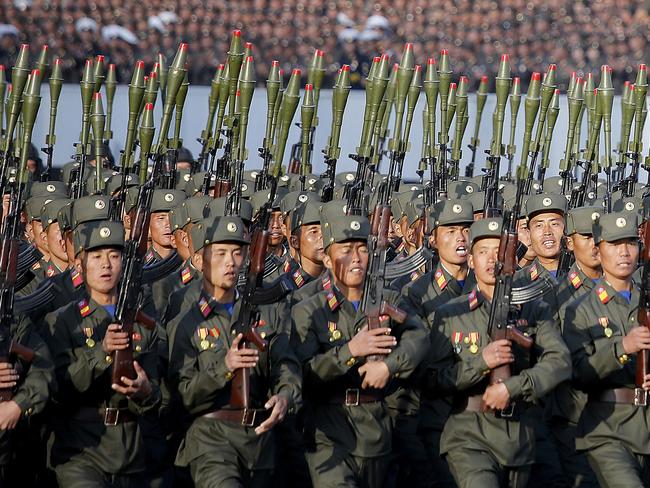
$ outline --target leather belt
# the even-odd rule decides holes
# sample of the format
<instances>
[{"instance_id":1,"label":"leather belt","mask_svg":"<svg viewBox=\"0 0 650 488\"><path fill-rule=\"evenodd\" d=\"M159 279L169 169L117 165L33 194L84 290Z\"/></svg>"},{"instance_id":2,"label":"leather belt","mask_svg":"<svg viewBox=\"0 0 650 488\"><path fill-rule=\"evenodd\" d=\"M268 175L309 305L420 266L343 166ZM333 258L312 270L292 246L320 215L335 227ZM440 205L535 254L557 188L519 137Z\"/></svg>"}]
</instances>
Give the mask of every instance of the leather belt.
<instances>
[{"instance_id":1,"label":"leather belt","mask_svg":"<svg viewBox=\"0 0 650 488\"><path fill-rule=\"evenodd\" d=\"M137 416L126 408L118 408L108 407L104 408L82 407L77 410L73 417L77 420L88 422L101 422L107 426L113 426L124 423L133 422L137 420Z\"/></svg>"},{"instance_id":2,"label":"leather belt","mask_svg":"<svg viewBox=\"0 0 650 488\"><path fill-rule=\"evenodd\" d=\"M454 403L452 409L452 413L472 412L475 413L487 413L492 412L499 418L515 420L518 420L523 407L520 406L520 403L515 402L511 402L506 409L501 410L485 409L483 404L482 395L475 395L454 400Z\"/></svg>"},{"instance_id":3,"label":"leather belt","mask_svg":"<svg viewBox=\"0 0 650 488\"><path fill-rule=\"evenodd\" d=\"M597 393L591 393L588 397L589 401L594 401L610 403L628 404L638 406L646 406L648 398L647 392L641 388L618 388L614 389L610 389Z\"/></svg>"},{"instance_id":4,"label":"leather belt","mask_svg":"<svg viewBox=\"0 0 650 488\"><path fill-rule=\"evenodd\" d=\"M260 409L245 408L243 409L224 409L218 410L204 414L203 417L220 420L231 423L247 427L254 427L258 426L266 420L270 415L270 410Z\"/></svg>"},{"instance_id":5,"label":"leather belt","mask_svg":"<svg viewBox=\"0 0 650 488\"><path fill-rule=\"evenodd\" d=\"M383 400L384 396L380 392L364 390L356 388L349 388L344 391L344 393L336 393L329 398L329 403L333 404L349 406L356 406L363 404L378 402Z\"/></svg>"}]
</instances>

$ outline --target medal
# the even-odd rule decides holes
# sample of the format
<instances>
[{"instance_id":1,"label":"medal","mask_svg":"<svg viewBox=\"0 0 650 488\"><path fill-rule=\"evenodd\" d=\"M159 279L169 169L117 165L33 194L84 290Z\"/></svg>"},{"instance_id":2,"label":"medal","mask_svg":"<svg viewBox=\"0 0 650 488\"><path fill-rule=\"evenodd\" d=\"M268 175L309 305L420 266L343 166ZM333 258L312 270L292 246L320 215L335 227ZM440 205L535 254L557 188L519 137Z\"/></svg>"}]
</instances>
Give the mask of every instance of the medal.
<instances>
[{"instance_id":1,"label":"medal","mask_svg":"<svg viewBox=\"0 0 650 488\"><path fill-rule=\"evenodd\" d=\"M610 338L613 334L613 332L611 328L607 327L605 328L604 329L604 333L606 337Z\"/></svg>"},{"instance_id":2,"label":"medal","mask_svg":"<svg viewBox=\"0 0 650 488\"><path fill-rule=\"evenodd\" d=\"M207 350L210 346L210 344L208 340L205 339L200 342L200 345L203 350Z\"/></svg>"},{"instance_id":3,"label":"medal","mask_svg":"<svg viewBox=\"0 0 650 488\"><path fill-rule=\"evenodd\" d=\"M341 332L337 329L332 332L332 336L334 340L339 340L341 337Z\"/></svg>"},{"instance_id":4,"label":"medal","mask_svg":"<svg viewBox=\"0 0 650 488\"><path fill-rule=\"evenodd\" d=\"M478 352L479 348L477 345L478 344L472 344L469 349L472 354L476 354Z\"/></svg>"},{"instance_id":5,"label":"medal","mask_svg":"<svg viewBox=\"0 0 650 488\"><path fill-rule=\"evenodd\" d=\"M471 345L469 349L472 354L476 354L479 350L478 342L479 338L479 334L476 332L472 332L469 334L470 342L471 340Z\"/></svg>"},{"instance_id":6,"label":"medal","mask_svg":"<svg viewBox=\"0 0 650 488\"><path fill-rule=\"evenodd\" d=\"M93 348L95 345L95 341L91 338L90 337L86 339L86 344L89 348Z\"/></svg>"}]
</instances>

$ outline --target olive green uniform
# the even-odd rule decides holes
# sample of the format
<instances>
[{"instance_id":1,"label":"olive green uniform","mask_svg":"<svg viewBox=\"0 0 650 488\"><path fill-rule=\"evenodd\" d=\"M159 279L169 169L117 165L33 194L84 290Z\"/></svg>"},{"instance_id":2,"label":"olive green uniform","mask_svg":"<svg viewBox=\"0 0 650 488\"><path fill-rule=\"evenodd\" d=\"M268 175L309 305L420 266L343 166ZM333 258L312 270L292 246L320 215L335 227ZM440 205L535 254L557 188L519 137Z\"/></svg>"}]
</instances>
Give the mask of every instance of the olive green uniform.
<instances>
[{"instance_id":1,"label":"olive green uniform","mask_svg":"<svg viewBox=\"0 0 650 488\"><path fill-rule=\"evenodd\" d=\"M288 337L282 330L287 319L279 306L259 306L261 319L256 329L268 343L267 350L260 353L258 366L252 371L250 392L256 415L250 426L205 416L213 412L222 410L229 405L232 376L225 365L225 356L232 343L235 332L233 327L240 310L241 300L236 300L231 316L223 306L203 293L190 309L176 317L170 329L176 329L174 337L170 339L170 382L177 387L184 406L193 419L177 455L176 464L190 467L196 487L262 486L268 485L274 465L274 447L273 432L258 436L253 429L266 417L262 407L272 393L283 396L289 402L289 413L294 412L301 402L300 367L290 346Z\"/></svg>"},{"instance_id":2,"label":"olive green uniform","mask_svg":"<svg viewBox=\"0 0 650 488\"><path fill-rule=\"evenodd\" d=\"M380 486L386 474L391 447L392 425L386 404L383 400L384 392L362 390L358 368L365 361L351 356L347 343L365 325L365 315L351 304L332 283L329 291L323 291L295 306L292 311L293 326L300 342L297 353L304 366L305 398L305 440L307 447L307 457L314 486L356 486L365 487ZM390 321L391 332L398 340L398 345L384 360L393 378L409 378L426 353L425 331L420 320L409 310L403 310L410 314L402 325ZM399 300L399 293L386 290L385 299L395 305Z\"/></svg>"},{"instance_id":3,"label":"olive green uniform","mask_svg":"<svg viewBox=\"0 0 650 488\"><path fill-rule=\"evenodd\" d=\"M577 450L584 450L601 486L641 487L650 485L650 412L647 407L634 405L628 396L634 394L636 357L625 354L622 342L625 335L638 325L637 320L639 297L639 286L633 285L630 302L614 290L603 278L585 298L568 306L565 316L564 336L572 355L575 379L580 388L587 392L588 399L578 423L576 443ZM627 393L628 397L620 401L615 401L613 394Z\"/></svg>"},{"instance_id":4,"label":"olive green uniform","mask_svg":"<svg viewBox=\"0 0 650 488\"><path fill-rule=\"evenodd\" d=\"M46 317L51 336L48 341L52 350L59 388L51 418L54 435L51 446L50 464L55 469L59 485L69 487L110 486L147 486L142 475L145 469L145 457L142 436L136 416L155 415L160 401L157 373L157 334L135 323L132 339L135 359L146 372L152 387L151 395L141 401L136 402L111 389L112 358L103 351L101 344L108 326L116 321L103 307L89 299L70 304Z\"/></svg>"},{"instance_id":5,"label":"olive green uniform","mask_svg":"<svg viewBox=\"0 0 650 488\"><path fill-rule=\"evenodd\" d=\"M534 350L530 353L513 344L515 362L513 366L513 376L505 382L509 392L513 411L512 417L500 418L493 412L482 412L480 406L482 396L488 384L489 369L482 356L482 350L491 340L487 329L491 305L476 288L469 295L456 298L437 310L431 334L432 347L431 358L438 363L446 357L448 364L436 368L427 377L427 388L454 393L452 412L444 427L441 442L441 451L446 457L459 487L494 486L526 486L528 471L534 460L534 420L529 413L528 406L540 400L559 383L570 377L570 357L550 310L541 303L522 307L518 322L520 330L535 340Z\"/></svg>"}]
</instances>

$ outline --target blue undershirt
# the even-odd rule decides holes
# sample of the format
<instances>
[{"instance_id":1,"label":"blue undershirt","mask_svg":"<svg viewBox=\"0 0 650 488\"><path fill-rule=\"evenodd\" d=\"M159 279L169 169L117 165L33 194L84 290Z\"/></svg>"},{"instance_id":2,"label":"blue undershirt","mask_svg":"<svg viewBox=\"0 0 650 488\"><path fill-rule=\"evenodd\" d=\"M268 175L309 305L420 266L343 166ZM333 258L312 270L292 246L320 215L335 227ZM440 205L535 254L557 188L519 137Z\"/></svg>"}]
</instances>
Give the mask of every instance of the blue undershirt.
<instances>
[{"instance_id":1,"label":"blue undershirt","mask_svg":"<svg viewBox=\"0 0 650 488\"><path fill-rule=\"evenodd\" d=\"M628 304L631 302L631 291L627 290L628 291L620 291L619 294L626 300Z\"/></svg>"},{"instance_id":2,"label":"blue undershirt","mask_svg":"<svg viewBox=\"0 0 650 488\"><path fill-rule=\"evenodd\" d=\"M104 305L103 307L106 311L111 317L115 317L116 307L116 305L114 304L110 304L108 305Z\"/></svg>"},{"instance_id":3,"label":"blue undershirt","mask_svg":"<svg viewBox=\"0 0 650 488\"><path fill-rule=\"evenodd\" d=\"M457 282L460 288L462 289L464 288L465 280L457 280Z\"/></svg>"},{"instance_id":4,"label":"blue undershirt","mask_svg":"<svg viewBox=\"0 0 650 488\"><path fill-rule=\"evenodd\" d=\"M354 307L356 312L358 310L360 305L360 301L350 301Z\"/></svg>"}]
</instances>

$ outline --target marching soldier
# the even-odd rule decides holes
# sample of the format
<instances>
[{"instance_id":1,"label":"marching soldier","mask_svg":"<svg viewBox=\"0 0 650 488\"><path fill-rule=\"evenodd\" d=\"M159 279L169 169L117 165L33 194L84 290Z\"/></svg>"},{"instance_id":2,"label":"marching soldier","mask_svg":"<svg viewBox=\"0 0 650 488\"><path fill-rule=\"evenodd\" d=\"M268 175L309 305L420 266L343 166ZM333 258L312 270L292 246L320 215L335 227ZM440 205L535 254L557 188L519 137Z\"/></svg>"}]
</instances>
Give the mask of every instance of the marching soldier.
<instances>
[{"instance_id":1,"label":"marching soldier","mask_svg":"<svg viewBox=\"0 0 650 488\"><path fill-rule=\"evenodd\" d=\"M391 446L391 423L384 400L384 389L392 378L409 378L426 352L423 342L425 333L421 323L412 313L402 322L388 321L380 329L368 330L363 312L359 308L368 260L367 241L370 225L364 217L339 215L322 222L325 253L324 264L331 273L332 282L329 288L293 307L292 314L293 324L300 343L297 347L298 355L304 366L305 384L305 438L309 468L314 486L381 486L387 472ZM399 301L399 294L387 292L389 302L396 305ZM374 355L381 355L377 362L366 358Z\"/></svg>"},{"instance_id":2,"label":"marching soldier","mask_svg":"<svg viewBox=\"0 0 650 488\"><path fill-rule=\"evenodd\" d=\"M77 267L83 275L88 298L70 304L46 317L50 332L49 342L53 353L59 388L51 418L54 433L50 454L50 465L54 468L59 485L69 487L148 486L144 476L145 465L143 443L137 417L156 411L160 400L160 391L157 385L156 333L136 324L132 337L128 337L115 322L114 314L117 300L117 290L121 269L121 252L124 245L124 230L120 222L96 221L79 225L74 233ZM136 379L121 377L121 384L111 382L113 352L134 347Z\"/></svg>"},{"instance_id":3,"label":"marching soldier","mask_svg":"<svg viewBox=\"0 0 650 488\"><path fill-rule=\"evenodd\" d=\"M575 381L579 387L587 393L587 401L578 423L575 448L585 453L601 487L619 486L642 487L650 483L648 464L650 434L648 430L649 414L643 400L650 389L650 376L646 376L640 388L635 383L635 356L640 350L650 349L650 331L637 323L639 288L632 278L636 269L639 251L636 213L621 212L604 215L595 221L593 228L594 239L600 255L603 277L590 292L567 307L564 325L564 336L572 355Z\"/></svg>"},{"instance_id":4,"label":"marching soldier","mask_svg":"<svg viewBox=\"0 0 650 488\"><path fill-rule=\"evenodd\" d=\"M169 256L174 250L174 246L172 232L169 219L169 212L172 208L181 203L186 198L185 193L179 190L174 190L156 189L153 194L151 208L150 227L151 247L146 256L147 263L150 263L161 260Z\"/></svg>"},{"instance_id":5,"label":"marching soldier","mask_svg":"<svg viewBox=\"0 0 650 488\"><path fill-rule=\"evenodd\" d=\"M453 392L453 406L451 414L444 427L441 442L441 451L447 460L456 481L460 487L488 486L525 487L528 482L530 468L534 460L534 442L535 438L529 405L541 399L559 383L570 377L570 361L568 352L550 310L543 303L525 304L521 308L517 322L522 331L535 340L535 353L528 353L507 340L491 341L488 324L495 283L495 269L501 234L502 219L487 218L476 222L471 227L469 240L470 252L468 262L474 273L477 284L469 295L458 297L437 309L431 333L432 349L430 358L438 363L432 374L427 375L427 389ZM489 385L487 379L491 370L502 365L512 365L516 370L506 382Z\"/></svg>"},{"instance_id":6,"label":"marching soldier","mask_svg":"<svg viewBox=\"0 0 650 488\"><path fill-rule=\"evenodd\" d=\"M256 329L269 345L263 352L249 345L241 347L243 335L232 328L239 316L241 303L236 287L240 269L244 262L246 240L243 233L243 223L239 217L220 217L207 225L201 242L193 241L197 252L202 251L203 285L199 299L189 308L178 316L168 328L177 331L169 338L170 360L170 382L177 388L183 403L192 420L176 460L179 466L189 466L194 483L198 488L251 485L256 486L270 486L275 457L272 428L288 414L294 412L301 402L300 367L289 345L289 338L284 334L286 317L273 306L259 306L261 315ZM237 408L229 406L234 392L233 377L250 371L250 392L253 408Z\"/></svg>"}]
</instances>

